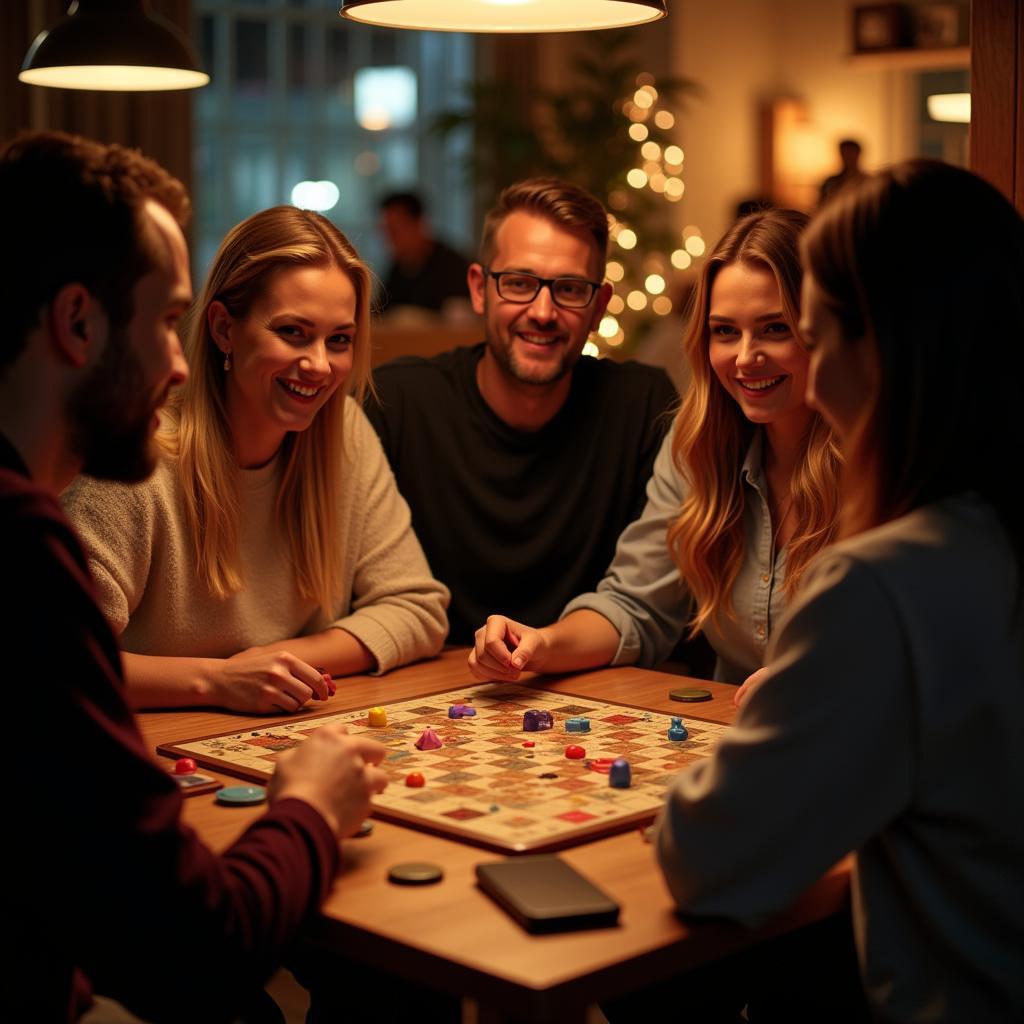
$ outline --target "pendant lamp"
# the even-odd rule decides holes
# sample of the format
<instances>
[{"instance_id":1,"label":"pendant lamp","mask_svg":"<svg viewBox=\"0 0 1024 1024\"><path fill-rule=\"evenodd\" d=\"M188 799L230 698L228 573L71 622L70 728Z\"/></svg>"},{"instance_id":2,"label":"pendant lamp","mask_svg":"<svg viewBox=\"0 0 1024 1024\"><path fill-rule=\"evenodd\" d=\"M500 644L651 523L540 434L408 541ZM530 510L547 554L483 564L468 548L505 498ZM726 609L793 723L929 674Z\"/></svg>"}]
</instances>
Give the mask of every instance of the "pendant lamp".
<instances>
[{"instance_id":1,"label":"pendant lamp","mask_svg":"<svg viewBox=\"0 0 1024 1024\"><path fill-rule=\"evenodd\" d=\"M339 13L348 19L380 26L437 31L505 33L561 32L602 29L639 25L665 17L667 13L665 0L342 0Z\"/></svg>"},{"instance_id":2,"label":"pendant lamp","mask_svg":"<svg viewBox=\"0 0 1024 1024\"><path fill-rule=\"evenodd\" d=\"M40 33L28 51L18 77L21 82L41 86L108 91L153 91L195 88L209 83L209 75L202 71L195 51L186 35L174 25L151 11L148 0L76 0L69 5L67 16L51 28Z\"/></svg>"}]
</instances>

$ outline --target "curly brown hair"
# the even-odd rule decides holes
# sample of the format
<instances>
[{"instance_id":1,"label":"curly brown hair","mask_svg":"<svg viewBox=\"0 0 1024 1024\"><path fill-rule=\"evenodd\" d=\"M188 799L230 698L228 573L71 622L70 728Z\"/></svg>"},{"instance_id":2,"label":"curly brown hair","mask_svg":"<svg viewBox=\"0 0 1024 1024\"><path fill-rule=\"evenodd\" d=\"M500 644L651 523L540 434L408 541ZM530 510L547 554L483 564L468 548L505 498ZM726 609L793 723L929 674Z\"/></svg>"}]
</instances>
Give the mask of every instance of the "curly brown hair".
<instances>
[{"instance_id":1,"label":"curly brown hair","mask_svg":"<svg viewBox=\"0 0 1024 1024\"><path fill-rule=\"evenodd\" d=\"M132 315L132 294L135 283L155 266L155 240L141 211L147 199L164 205L182 227L192 213L189 198L182 183L139 151L59 132L22 133L0 151L0 216L12 255L0 280L0 302L14 317L0 344L0 368L18 359L29 333L40 323L42 310L65 284L80 282L100 301L115 329L127 323Z\"/></svg>"}]
</instances>

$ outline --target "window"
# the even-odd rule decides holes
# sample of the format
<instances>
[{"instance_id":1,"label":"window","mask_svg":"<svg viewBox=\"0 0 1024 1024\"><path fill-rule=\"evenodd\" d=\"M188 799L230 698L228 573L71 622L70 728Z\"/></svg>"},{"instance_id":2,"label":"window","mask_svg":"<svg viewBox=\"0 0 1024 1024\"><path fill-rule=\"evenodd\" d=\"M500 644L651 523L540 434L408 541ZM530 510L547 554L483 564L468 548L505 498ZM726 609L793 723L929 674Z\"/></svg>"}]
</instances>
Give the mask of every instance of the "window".
<instances>
[{"instance_id":1,"label":"window","mask_svg":"<svg viewBox=\"0 0 1024 1024\"><path fill-rule=\"evenodd\" d=\"M425 33L364 26L338 17L338 0L195 0L193 8L204 64L213 77L210 85L194 93L195 159L194 275L200 283L223 236L234 224L262 208L292 201L293 188L303 182L334 183L338 203L325 212L348 236L378 274L384 272L384 247L377 230L377 200L388 191L411 188L423 195L437 233L468 252L472 250L472 191L463 179L460 155L467 141L440 137L426 131L438 111L459 106L463 84L473 76L473 37L448 33ZM332 189L306 188L303 194L333 196ZM357 89L361 106L370 116L357 117Z\"/></svg>"}]
</instances>

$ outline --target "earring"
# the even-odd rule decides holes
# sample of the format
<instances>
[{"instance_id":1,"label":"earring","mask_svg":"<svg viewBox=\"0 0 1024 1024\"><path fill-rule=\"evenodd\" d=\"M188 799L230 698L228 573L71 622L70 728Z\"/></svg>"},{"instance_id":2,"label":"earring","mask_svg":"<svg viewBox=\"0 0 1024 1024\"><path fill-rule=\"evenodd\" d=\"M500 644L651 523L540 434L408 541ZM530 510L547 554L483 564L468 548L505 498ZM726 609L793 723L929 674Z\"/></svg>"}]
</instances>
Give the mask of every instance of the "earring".
<instances>
[{"instance_id":1,"label":"earring","mask_svg":"<svg viewBox=\"0 0 1024 1024\"><path fill-rule=\"evenodd\" d=\"M226 352L223 364L223 368L226 372L231 370L231 357L230 352Z\"/></svg>"},{"instance_id":2,"label":"earring","mask_svg":"<svg viewBox=\"0 0 1024 1024\"><path fill-rule=\"evenodd\" d=\"M757 353L755 357L755 363L758 365L762 365L765 363L766 359L765 355L762 353Z\"/></svg>"}]
</instances>

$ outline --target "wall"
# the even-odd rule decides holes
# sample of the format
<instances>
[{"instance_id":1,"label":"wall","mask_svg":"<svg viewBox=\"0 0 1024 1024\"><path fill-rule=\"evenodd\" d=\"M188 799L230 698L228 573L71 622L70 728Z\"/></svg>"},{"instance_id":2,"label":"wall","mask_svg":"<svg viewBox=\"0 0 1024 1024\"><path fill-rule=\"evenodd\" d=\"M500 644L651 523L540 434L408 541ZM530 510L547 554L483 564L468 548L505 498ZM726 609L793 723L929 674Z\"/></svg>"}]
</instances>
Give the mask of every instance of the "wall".
<instances>
[{"instance_id":1,"label":"wall","mask_svg":"<svg viewBox=\"0 0 1024 1024\"><path fill-rule=\"evenodd\" d=\"M686 195L681 205L682 223L696 223L710 241L718 238L730 222L736 201L761 192L761 110L766 99L788 96L804 99L810 124L824 153L817 154L820 165L807 171L820 178L834 171L829 162L835 142L846 136L856 136L864 146L863 165L868 169L910 154L911 75L907 72L853 67L843 59L849 48L849 0L671 0L669 18L663 23L670 34L673 68L703 83L707 95L681 120L679 142L686 154Z\"/></svg>"}]
</instances>

